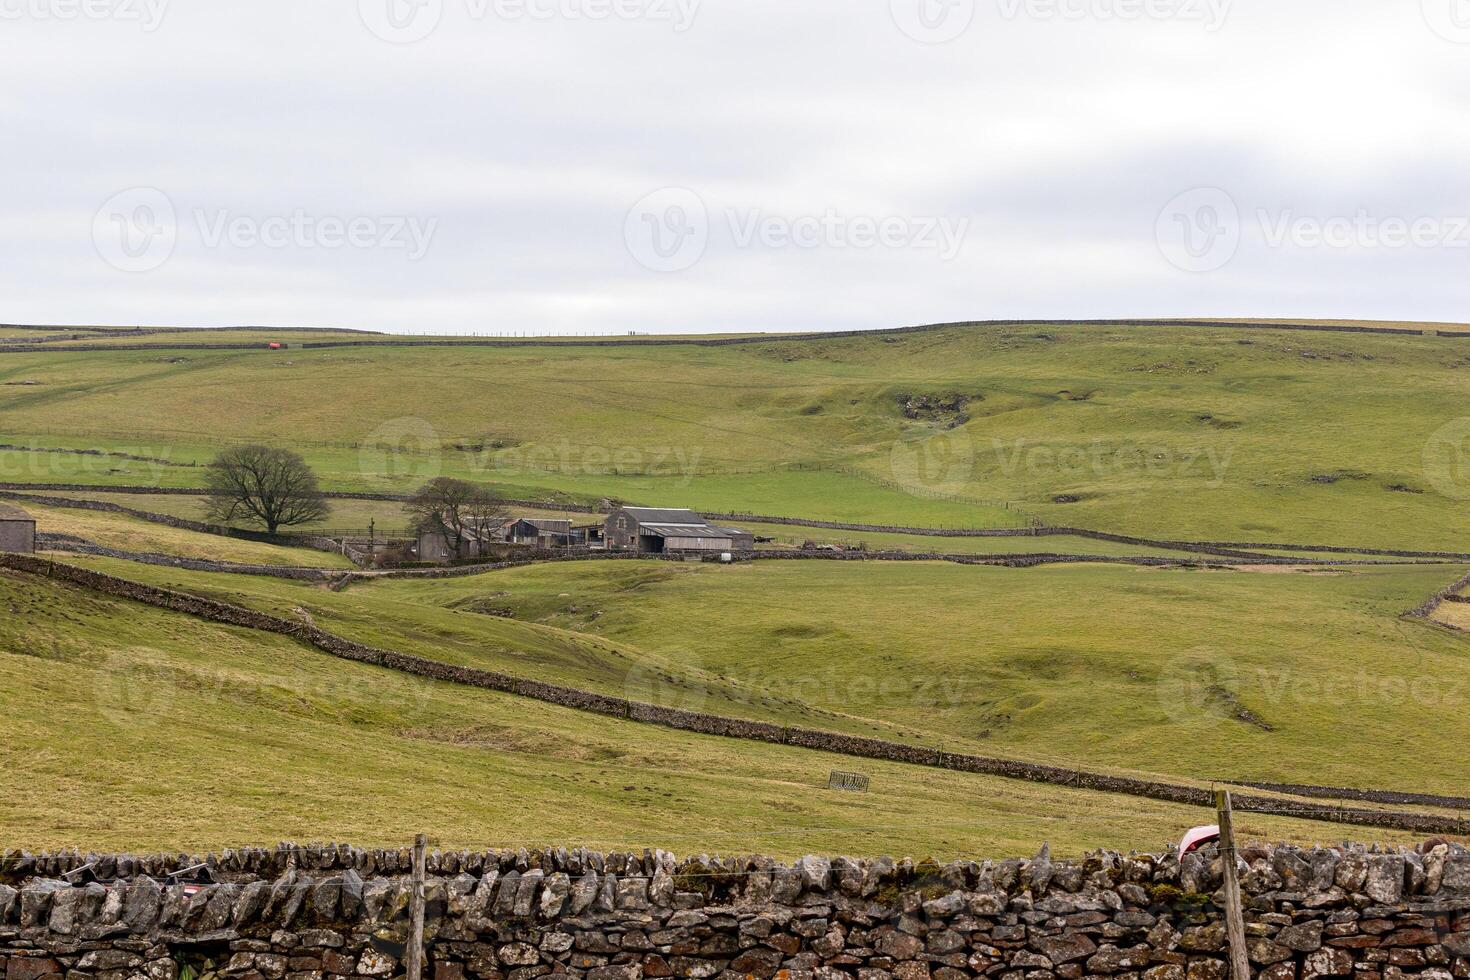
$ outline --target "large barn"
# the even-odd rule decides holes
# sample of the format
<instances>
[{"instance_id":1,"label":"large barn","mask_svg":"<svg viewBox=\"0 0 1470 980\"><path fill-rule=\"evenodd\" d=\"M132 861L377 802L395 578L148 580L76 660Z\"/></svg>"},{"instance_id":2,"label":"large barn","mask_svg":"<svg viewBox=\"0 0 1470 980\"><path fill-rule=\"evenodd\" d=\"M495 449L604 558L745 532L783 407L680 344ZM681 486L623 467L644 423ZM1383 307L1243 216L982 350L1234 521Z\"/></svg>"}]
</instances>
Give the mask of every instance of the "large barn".
<instances>
[{"instance_id":1,"label":"large barn","mask_svg":"<svg viewBox=\"0 0 1470 980\"><path fill-rule=\"evenodd\" d=\"M36 523L27 513L14 506L0 503L0 552L23 553L33 553L35 549Z\"/></svg>"},{"instance_id":2,"label":"large barn","mask_svg":"<svg viewBox=\"0 0 1470 980\"><path fill-rule=\"evenodd\" d=\"M670 509L635 507L620 507L611 512L605 521L607 550L646 553L683 552L725 552L749 550L754 547L753 535L742 530L714 525L697 513L687 509Z\"/></svg>"}]
</instances>

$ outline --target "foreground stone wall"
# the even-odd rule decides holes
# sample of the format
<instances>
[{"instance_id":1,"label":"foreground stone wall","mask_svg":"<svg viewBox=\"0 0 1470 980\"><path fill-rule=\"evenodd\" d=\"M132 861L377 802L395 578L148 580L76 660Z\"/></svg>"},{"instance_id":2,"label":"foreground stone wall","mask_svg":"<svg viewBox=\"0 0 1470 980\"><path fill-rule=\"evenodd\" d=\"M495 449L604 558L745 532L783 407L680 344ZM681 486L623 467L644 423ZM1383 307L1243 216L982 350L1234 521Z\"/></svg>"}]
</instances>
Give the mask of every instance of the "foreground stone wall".
<instances>
[{"instance_id":1,"label":"foreground stone wall","mask_svg":"<svg viewBox=\"0 0 1470 980\"><path fill-rule=\"evenodd\" d=\"M1079 861L1052 861L1045 848L1032 860L953 862L807 857L789 866L764 857L677 859L663 851L606 854L561 849L432 853L427 884L427 953L434 980L524 980L557 975L595 980L780 978L784 980L1083 980L1225 980L1227 973L1218 855L1210 848L1184 859L1096 852ZM163 882L164 874L201 858L7 854L0 861L0 971L10 980L178 980L183 969L203 980L339 980L400 975L408 927L408 852L283 846L273 850L242 850L204 857L220 883L193 890ZM1271 980L1353 977L1361 980L1470 978L1470 854L1460 845L1433 840L1413 850L1273 848L1242 848L1249 956L1257 976ZM89 861L105 882L76 886L56 877Z\"/></svg>"}]
</instances>

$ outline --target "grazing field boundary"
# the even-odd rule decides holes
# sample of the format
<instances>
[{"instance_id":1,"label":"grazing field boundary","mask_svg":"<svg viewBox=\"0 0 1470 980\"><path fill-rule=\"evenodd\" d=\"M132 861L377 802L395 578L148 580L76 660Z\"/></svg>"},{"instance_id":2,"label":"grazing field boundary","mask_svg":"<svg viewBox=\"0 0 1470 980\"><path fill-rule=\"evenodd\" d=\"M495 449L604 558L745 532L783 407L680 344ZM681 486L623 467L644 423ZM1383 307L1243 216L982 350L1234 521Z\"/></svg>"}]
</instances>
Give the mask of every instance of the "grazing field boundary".
<instances>
[{"instance_id":1,"label":"grazing field boundary","mask_svg":"<svg viewBox=\"0 0 1470 980\"><path fill-rule=\"evenodd\" d=\"M1470 562L1470 552L1423 551L1301 544L1214 542L1194 542L1140 537L1066 526L995 529L958 529L853 523L726 512L706 512L705 517L715 520L942 538L1037 537L1067 536L1227 558L1284 560L1262 551L1292 551ZM237 528L219 530L219 526L125 507L109 502L43 496L35 491L112 493L134 495L201 496L207 492L196 488L167 488L60 483L0 482L0 498L35 502L43 505L112 511L188 529L279 544L297 544L325 550L341 551L334 542L328 547L321 543L327 540L307 534L268 535ZM599 506L507 498L507 505L571 513L600 513ZM408 495L331 491L323 493L327 498L396 502L406 500Z\"/></svg>"},{"instance_id":2,"label":"grazing field boundary","mask_svg":"<svg viewBox=\"0 0 1470 980\"><path fill-rule=\"evenodd\" d=\"M1380 803L1394 805L1415 805L1463 810L1470 810L1470 798L1427 794L1355 789L1351 788L1236 780L1227 780L1232 784L1287 795Z\"/></svg>"},{"instance_id":3,"label":"grazing field boundary","mask_svg":"<svg viewBox=\"0 0 1470 980\"><path fill-rule=\"evenodd\" d=\"M271 577L300 581L312 581L334 583L351 577L353 573L345 570L302 566L283 566L232 562L210 559L199 559L154 552L139 552L108 547L75 536L43 533L37 535L37 548L41 550L60 551L125 560L143 564L187 570Z\"/></svg>"},{"instance_id":4,"label":"grazing field boundary","mask_svg":"<svg viewBox=\"0 0 1470 980\"><path fill-rule=\"evenodd\" d=\"M1025 319L961 321L861 330L706 338L674 338L644 337L561 339L540 338L384 339L303 341L292 349L320 349L370 347L573 348L661 347L725 347L892 336L962 328L1058 327L1098 326L1102 327L1185 328L1272 331L1297 331L1451 338L1470 338L1470 330L1415 329L1394 327L1302 322L1271 323L1207 320L1105 319L1063 320ZM201 342L85 343L51 346L41 343L0 344L0 352L26 353L41 352L90 352L168 350L264 350L266 341L252 342L206 343Z\"/></svg>"},{"instance_id":5,"label":"grazing field boundary","mask_svg":"<svg viewBox=\"0 0 1470 980\"><path fill-rule=\"evenodd\" d=\"M471 577L501 570L544 564L587 561L647 561L680 563L685 560L682 555L599 551L536 550L517 558L487 563L356 571L305 566L265 565L185 557L155 552L138 552L107 547L71 535L41 534L36 537L39 550L98 556L150 565L214 573L237 574L326 583L338 591L356 582L387 578L429 578ZM1106 556L1039 553L996 556L878 552L761 551L734 553L740 561L942 562L965 565L1022 569L1057 564L1108 564L1150 568L1234 568L1279 564L1275 558L1200 560L1146 556ZM1305 560L1297 564L1313 567L1348 567L1402 564L1369 559L1361 560Z\"/></svg>"},{"instance_id":6,"label":"grazing field boundary","mask_svg":"<svg viewBox=\"0 0 1470 980\"><path fill-rule=\"evenodd\" d=\"M1453 596L1470 586L1470 573L1468 573L1445 588L1434 594L1418 607L1405 613L1405 617L1429 620L1442 604ZM1459 627L1438 623L1446 628L1460 631Z\"/></svg>"},{"instance_id":7,"label":"grazing field boundary","mask_svg":"<svg viewBox=\"0 0 1470 980\"><path fill-rule=\"evenodd\" d=\"M1056 553L1021 553L994 555L942 553L785 550L768 550L736 553L744 560L817 560L858 562L867 561L944 561L959 564L1022 568L1051 564L1116 564L1146 567L1216 567L1220 568L1287 565L1317 567L1344 567L1421 564L1417 562L1401 562L1378 559L1310 559L1286 560L1273 556L1242 555L1222 557L1153 556L1149 555L1126 556ZM1450 560L1432 559L1424 563L1459 564Z\"/></svg>"},{"instance_id":8,"label":"grazing field boundary","mask_svg":"<svg viewBox=\"0 0 1470 980\"><path fill-rule=\"evenodd\" d=\"M778 744L826 752L1152 799L1207 808L1215 806L1214 792L1206 788L944 751L926 747L669 708L475 668L461 667L409 654L362 645L305 623L295 622L193 594L167 590L41 558L0 554L0 567L224 624L287 636L343 659L386 668L423 678L491 690L615 718L701 734ZM1354 809L1243 794L1234 801L1238 809L1262 814L1425 833L1470 835L1470 819L1395 811Z\"/></svg>"},{"instance_id":9,"label":"grazing field boundary","mask_svg":"<svg viewBox=\"0 0 1470 980\"><path fill-rule=\"evenodd\" d=\"M201 465L193 462L177 462L159 457L141 455L120 451L55 447L24 446L15 444L0 444L0 451L55 454L113 458L149 463L167 467L197 468Z\"/></svg>"}]
</instances>

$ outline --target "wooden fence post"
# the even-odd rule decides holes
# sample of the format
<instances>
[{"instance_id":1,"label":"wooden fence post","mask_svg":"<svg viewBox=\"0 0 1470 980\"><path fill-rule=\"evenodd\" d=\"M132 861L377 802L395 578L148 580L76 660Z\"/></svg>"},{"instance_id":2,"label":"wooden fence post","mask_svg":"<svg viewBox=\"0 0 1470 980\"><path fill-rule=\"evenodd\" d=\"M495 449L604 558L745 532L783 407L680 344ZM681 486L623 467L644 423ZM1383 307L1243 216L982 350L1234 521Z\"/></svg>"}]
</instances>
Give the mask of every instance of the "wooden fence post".
<instances>
[{"instance_id":1,"label":"wooden fence post","mask_svg":"<svg viewBox=\"0 0 1470 980\"><path fill-rule=\"evenodd\" d=\"M1220 853L1223 869L1223 884L1225 895L1228 939L1232 980L1252 980L1246 945L1246 939L1241 895L1238 877L1237 858L1233 829L1231 797L1228 790L1217 788L1215 792L1220 839Z\"/></svg>"},{"instance_id":2,"label":"wooden fence post","mask_svg":"<svg viewBox=\"0 0 1470 980\"><path fill-rule=\"evenodd\" d=\"M406 968L407 980L422 980L424 961L423 938L424 934L426 861L427 835L420 834L414 839L410 905L411 927L408 946Z\"/></svg>"}]
</instances>

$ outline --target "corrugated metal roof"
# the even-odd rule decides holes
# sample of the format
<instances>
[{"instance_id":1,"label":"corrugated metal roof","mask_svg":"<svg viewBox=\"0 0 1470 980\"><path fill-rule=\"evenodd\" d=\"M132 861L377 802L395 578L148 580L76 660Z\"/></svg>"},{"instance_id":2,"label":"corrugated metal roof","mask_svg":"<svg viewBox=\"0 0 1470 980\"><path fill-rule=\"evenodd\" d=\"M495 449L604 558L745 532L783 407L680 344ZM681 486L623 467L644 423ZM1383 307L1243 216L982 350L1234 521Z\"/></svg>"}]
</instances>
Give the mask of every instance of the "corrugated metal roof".
<instances>
[{"instance_id":1,"label":"corrugated metal roof","mask_svg":"<svg viewBox=\"0 0 1470 980\"><path fill-rule=\"evenodd\" d=\"M675 537L688 538L692 537L715 538L730 538L730 534L723 532L708 524L642 524L639 530L641 534L663 537Z\"/></svg>"},{"instance_id":2,"label":"corrugated metal roof","mask_svg":"<svg viewBox=\"0 0 1470 980\"><path fill-rule=\"evenodd\" d=\"M564 532L569 531L571 527L571 521L566 519L525 518L523 522L543 530L559 531Z\"/></svg>"},{"instance_id":3,"label":"corrugated metal roof","mask_svg":"<svg viewBox=\"0 0 1470 980\"><path fill-rule=\"evenodd\" d=\"M688 509L669 509L634 507L624 507L624 511L633 516L641 523L672 524L686 523L704 525L708 523L702 516Z\"/></svg>"},{"instance_id":4,"label":"corrugated metal roof","mask_svg":"<svg viewBox=\"0 0 1470 980\"><path fill-rule=\"evenodd\" d=\"M0 520L9 520L34 521L33 517L21 509L12 505L0 502Z\"/></svg>"}]
</instances>

